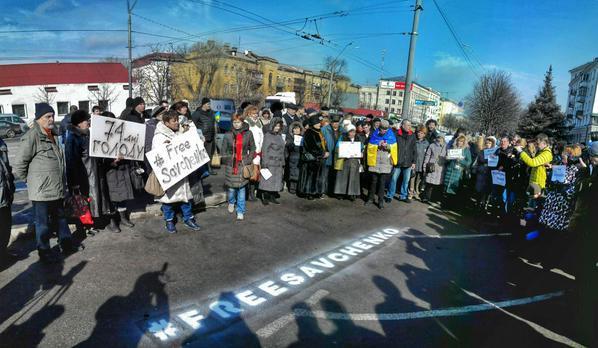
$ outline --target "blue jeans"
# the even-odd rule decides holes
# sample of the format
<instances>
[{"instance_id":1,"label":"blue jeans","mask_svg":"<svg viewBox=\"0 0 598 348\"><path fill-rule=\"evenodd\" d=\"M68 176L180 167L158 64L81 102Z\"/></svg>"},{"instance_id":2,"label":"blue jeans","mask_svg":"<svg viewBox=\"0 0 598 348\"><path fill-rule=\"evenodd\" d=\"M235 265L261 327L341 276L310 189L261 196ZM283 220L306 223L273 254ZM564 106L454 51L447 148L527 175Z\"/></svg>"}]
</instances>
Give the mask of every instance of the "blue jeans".
<instances>
[{"instance_id":1,"label":"blue jeans","mask_svg":"<svg viewBox=\"0 0 598 348\"><path fill-rule=\"evenodd\" d=\"M411 175L411 171L412 171L411 167L394 167L392 171L391 178L386 198L393 198L396 192L397 184L398 180L402 173L402 182L401 182L399 198L402 199L406 199L408 196L409 182Z\"/></svg>"},{"instance_id":2,"label":"blue jeans","mask_svg":"<svg viewBox=\"0 0 598 348\"><path fill-rule=\"evenodd\" d=\"M244 214L246 210L246 187L239 188L228 188L228 204L236 204L236 212L239 214Z\"/></svg>"},{"instance_id":3,"label":"blue jeans","mask_svg":"<svg viewBox=\"0 0 598 348\"><path fill-rule=\"evenodd\" d=\"M51 216L53 220L58 223L58 232L59 242L72 237L66 220L63 199L52 201L32 201L35 225L36 239L36 244L38 249L50 249L50 242L49 242L51 234L49 228L49 217Z\"/></svg>"},{"instance_id":4,"label":"blue jeans","mask_svg":"<svg viewBox=\"0 0 598 348\"><path fill-rule=\"evenodd\" d=\"M192 210L192 201L188 202L174 203L171 204L167 203L163 203L161 208L165 221L173 221L176 215L175 209L176 205L180 206L183 216L185 222L189 220L194 219L194 216Z\"/></svg>"}]
</instances>

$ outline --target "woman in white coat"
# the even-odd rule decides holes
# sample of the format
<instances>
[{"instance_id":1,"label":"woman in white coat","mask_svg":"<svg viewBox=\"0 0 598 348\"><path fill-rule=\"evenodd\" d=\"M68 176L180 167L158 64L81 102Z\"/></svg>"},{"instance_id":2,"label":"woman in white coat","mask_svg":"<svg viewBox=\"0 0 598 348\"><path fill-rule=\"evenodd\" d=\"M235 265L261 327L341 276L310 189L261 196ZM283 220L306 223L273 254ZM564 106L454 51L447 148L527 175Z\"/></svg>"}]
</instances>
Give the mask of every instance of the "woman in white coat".
<instances>
[{"instance_id":1,"label":"woman in white coat","mask_svg":"<svg viewBox=\"0 0 598 348\"><path fill-rule=\"evenodd\" d=\"M185 226L195 231L199 231L200 227L196 222L195 218L192 211L192 204L193 196L187 177L173 186L166 190L164 195L158 198L162 205L162 210L164 218L166 222L166 229L168 233L176 233L175 219L176 213L175 209L179 205L182 212ZM164 146L172 141L174 137L183 132L180 128L179 121L179 115L175 110L171 110L162 117L162 121L157 124L152 143L152 148L155 149Z\"/></svg>"},{"instance_id":2,"label":"woman in white coat","mask_svg":"<svg viewBox=\"0 0 598 348\"><path fill-rule=\"evenodd\" d=\"M252 134L255 144L255 149L256 155L253 160L253 164L260 165L261 157L262 146L264 139L264 133L263 129L264 125L259 117L259 111L257 107L253 105L249 105L243 110L243 115L245 122L249 125L249 129ZM258 188L258 182L250 181L247 187L248 201L256 201L256 191Z\"/></svg>"}]
</instances>

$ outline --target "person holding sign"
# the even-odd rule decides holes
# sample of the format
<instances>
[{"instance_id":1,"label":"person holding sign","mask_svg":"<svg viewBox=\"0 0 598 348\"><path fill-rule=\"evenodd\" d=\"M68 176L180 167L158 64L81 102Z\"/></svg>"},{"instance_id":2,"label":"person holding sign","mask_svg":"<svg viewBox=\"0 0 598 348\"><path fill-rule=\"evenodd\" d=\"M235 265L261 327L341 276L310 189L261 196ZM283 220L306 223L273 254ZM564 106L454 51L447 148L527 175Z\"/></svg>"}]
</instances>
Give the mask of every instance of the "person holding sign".
<instances>
[{"instance_id":1,"label":"person holding sign","mask_svg":"<svg viewBox=\"0 0 598 348\"><path fill-rule=\"evenodd\" d=\"M284 125L283 120L279 118L275 118L270 122L268 131L264 136L264 140L262 146L262 152L261 167L263 171L267 170L271 175L268 179L262 175L259 182L259 188L262 192L262 203L267 206L269 203L280 204L275 195L283 189L284 170L285 160L285 141L282 136Z\"/></svg>"},{"instance_id":2,"label":"person holding sign","mask_svg":"<svg viewBox=\"0 0 598 348\"><path fill-rule=\"evenodd\" d=\"M336 177L334 189L334 194L339 195L347 195L350 201L354 201L356 197L360 195L360 177L361 159L363 155L364 146L356 137L356 127L351 124L346 127L347 133L343 134L340 138L336 147L335 156L335 163L334 168L336 171ZM349 158L343 158L339 156L341 146L356 145L359 149L358 153L354 156Z\"/></svg>"},{"instance_id":3,"label":"person holding sign","mask_svg":"<svg viewBox=\"0 0 598 348\"><path fill-rule=\"evenodd\" d=\"M477 194L477 204L480 209L486 209L487 202L490 194L492 185L491 181L490 170L488 163L488 158L495 155L492 154L488 156L486 150L492 150L495 146L495 139L487 136L484 141L484 149L479 152L474 164L473 169L476 175L476 182L475 186Z\"/></svg>"},{"instance_id":4,"label":"person holding sign","mask_svg":"<svg viewBox=\"0 0 598 348\"><path fill-rule=\"evenodd\" d=\"M575 202L578 190L576 186L581 175L581 170L587 167L581 158L581 149L578 145L566 146L562 154L560 165L564 166L565 170L565 176L562 182L553 182L548 186L543 208L538 222L547 229L559 231L564 231L568 229L571 217L575 208Z\"/></svg>"},{"instance_id":5,"label":"person holding sign","mask_svg":"<svg viewBox=\"0 0 598 348\"><path fill-rule=\"evenodd\" d=\"M444 185L444 193L453 196L459 192L464 173L471 163L471 153L469 150L465 135L459 135L453 142L451 147L447 151L447 160L445 168ZM449 158L448 154L451 150L455 153L460 151L460 156L451 158Z\"/></svg>"},{"instance_id":6,"label":"person holding sign","mask_svg":"<svg viewBox=\"0 0 598 348\"><path fill-rule=\"evenodd\" d=\"M172 234L177 232L174 220L176 215L175 210L176 206L180 207L183 216L184 224L193 231L199 231L200 227L196 222L192 209L193 196L188 178L184 178L166 190L164 195L158 198L162 205L162 210L166 226L167 232ZM169 110L162 118L162 122L157 124L152 144L152 148L156 148L163 147L171 142L178 134L182 134L179 123L179 114L174 110Z\"/></svg>"},{"instance_id":7,"label":"person holding sign","mask_svg":"<svg viewBox=\"0 0 598 348\"><path fill-rule=\"evenodd\" d=\"M304 128L301 122L294 122L289 126L290 134L286 140L286 151L287 155L285 169L285 177L289 193L294 194L296 193L300 169L300 157L303 141Z\"/></svg>"},{"instance_id":8,"label":"person holding sign","mask_svg":"<svg viewBox=\"0 0 598 348\"><path fill-rule=\"evenodd\" d=\"M235 210L236 205L237 220L243 220L246 209L246 187L249 181L243 174L243 167L252 165L255 154L255 144L253 136L249 130L249 126L244 120L243 116L239 114L235 114L232 118L232 130L225 134L222 147L222 162L225 167L225 184L228 188L228 212L232 214Z\"/></svg>"},{"instance_id":9,"label":"person holding sign","mask_svg":"<svg viewBox=\"0 0 598 348\"><path fill-rule=\"evenodd\" d=\"M256 155L253 160L253 164L259 167L261 160L262 145L264 140L264 126L259 117L258 112L258 108L253 105L247 105L243 111L244 122L245 122L249 125L249 129L252 134L255 144L256 150ZM258 188L259 182L251 180L250 181L247 187L247 201L256 201L256 192ZM266 131L267 134L267 128Z\"/></svg>"},{"instance_id":10,"label":"person holding sign","mask_svg":"<svg viewBox=\"0 0 598 348\"><path fill-rule=\"evenodd\" d=\"M380 121L379 129L374 130L367 146L367 163L371 177L370 186L367 199L364 204L367 205L373 202L375 193L377 193L378 199L378 209L384 209L384 194L385 184L393 168L398 162L398 148L396 138L393 132L389 130L389 122L385 119Z\"/></svg>"}]
</instances>

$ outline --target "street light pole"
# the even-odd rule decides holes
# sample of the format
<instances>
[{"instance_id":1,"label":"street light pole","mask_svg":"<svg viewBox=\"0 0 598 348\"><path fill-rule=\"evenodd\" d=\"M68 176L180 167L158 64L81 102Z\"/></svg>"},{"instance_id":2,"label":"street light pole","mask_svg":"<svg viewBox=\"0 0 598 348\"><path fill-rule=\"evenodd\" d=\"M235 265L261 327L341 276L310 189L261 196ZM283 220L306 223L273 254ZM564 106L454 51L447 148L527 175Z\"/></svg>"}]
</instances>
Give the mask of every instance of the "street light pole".
<instances>
[{"instance_id":1,"label":"street light pole","mask_svg":"<svg viewBox=\"0 0 598 348\"><path fill-rule=\"evenodd\" d=\"M327 106L330 107L331 99L332 88L332 84L334 73L335 67L338 59L348 46L352 45L353 42L350 42L343 48L332 62L331 70L329 74L329 85L327 101Z\"/></svg>"},{"instance_id":2,"label":"street light pole","mask_svg":"<svg viewBox=\"0 0 598 348\"><path fill-rule=\"evenodd\" d=\"M132 98L132 28L132 22L131 18L132 14L132 11L138 1L136 0L133 2L132 7L129 0L127 0L128 22L128 85L129 97Z\"/></svg>"},{"instance_id":3,"label":"street light pole","mask_svg":"<svg viewBox=\"0 0 598 348\"><path fill-rule=\"evenodd\" d=\"M411 115L409 111L410 107L411 87L412 84L413 66L415 51L416 40L418 35L418 28L420 12L423 10L422 4L422 0L416 0L414 12L413 24L411 34L409 52L408 58L407 71L405 81L405 92L403 100L402 117L405 119L411 120Z\"/></svg>"}]
</instances>

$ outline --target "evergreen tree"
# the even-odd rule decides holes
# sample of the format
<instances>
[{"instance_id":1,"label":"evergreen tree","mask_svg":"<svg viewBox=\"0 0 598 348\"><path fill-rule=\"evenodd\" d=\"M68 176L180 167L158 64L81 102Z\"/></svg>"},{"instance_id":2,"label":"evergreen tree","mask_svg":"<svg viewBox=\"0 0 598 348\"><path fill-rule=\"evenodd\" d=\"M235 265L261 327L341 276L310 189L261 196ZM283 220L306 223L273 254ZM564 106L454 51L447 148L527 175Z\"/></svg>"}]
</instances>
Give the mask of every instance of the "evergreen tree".
<instances>
[{"instance_id":1,"label":"evergreen tree","mask_svg":"<svg viewBox=\"0 0 598 348\"><path fill-rule=\"evenodd\" d=\"M556 101L555 89L552 83L552 66L550 66L545 76L544 84L533 102L529 104L528 109L520 119L519 131L522 136L528 138L532 138L541 133L545 133L550 137L559 140L563 139L566 135L569 129L566 122L565 117Z\"/></svg>"}]
</instances>

